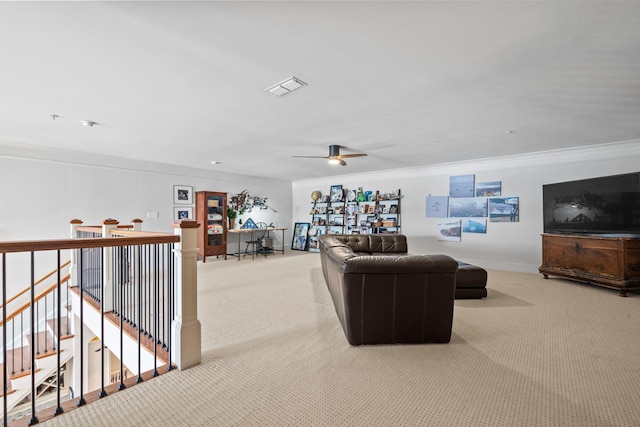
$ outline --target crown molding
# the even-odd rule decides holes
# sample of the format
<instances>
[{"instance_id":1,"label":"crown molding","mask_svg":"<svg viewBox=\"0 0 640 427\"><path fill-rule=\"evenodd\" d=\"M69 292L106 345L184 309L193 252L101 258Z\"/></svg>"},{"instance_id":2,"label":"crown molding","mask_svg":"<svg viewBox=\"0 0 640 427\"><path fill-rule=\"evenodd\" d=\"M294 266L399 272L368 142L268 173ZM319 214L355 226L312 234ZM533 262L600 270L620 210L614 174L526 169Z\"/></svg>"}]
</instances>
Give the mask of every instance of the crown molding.
<instances>
[{"instance_id":1,"label":"crown molding","mask_svg":"<svg viewBox=\"0 0 640 427\"><path fill-rule=\"evenodd\" d=\"M18 143L0 140L0 158L18 159L28 161L35 161L48 163L71 164L81 166L131 171L156 174L198 178L227 182L258 183L264 185L272 184L276 185L289 184L289 181L272 179L257 176L236 174L220 171L214 171L198 168L192 168L168 164L126 158L114 156L81 152L69 150L64 150L34 145Z\"/></svg>"},{"instance_id":2,"label":"crown molding","mask_svg":"<svg viewBox=\"0 0 640 427\"><path fill-rule=\"evenodd\" d=\"M558 164L563 165L588 162L596 162L608 160L619 160L640 157L640 139L585 146L512 155L420 166L414 167L393 169L364 173L344 175L321 178L330 181L340 182L349 181L370 181L371 175L375 174L375 180L412 178L442 175L453 175L469 171L478 172L490 170L520 169L534 167L541 165L551 165ZM294 183L317 182L319 178L294 180Z\"/></svg>"}]
</instances>

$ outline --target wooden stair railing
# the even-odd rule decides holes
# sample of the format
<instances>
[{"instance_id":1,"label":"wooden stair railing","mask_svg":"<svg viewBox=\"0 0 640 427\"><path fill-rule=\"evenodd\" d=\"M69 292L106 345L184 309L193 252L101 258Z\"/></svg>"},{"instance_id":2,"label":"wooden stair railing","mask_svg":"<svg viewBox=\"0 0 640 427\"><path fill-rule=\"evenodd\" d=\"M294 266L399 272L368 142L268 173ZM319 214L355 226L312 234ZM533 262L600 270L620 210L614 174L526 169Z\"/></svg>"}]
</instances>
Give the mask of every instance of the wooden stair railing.
<instances>
[{"instance_id":1,"label":"wooden stair railing","mask_svg":"<svg viewBox=\"0 0 640 427\"><path fill-rule=\"evenodd\" d=\"M29 285L11 297L7 299L6 304L9 304L21 296L30 291L31 286ZM52 276L57 273L58 269L55 269L45 275L34 283L34 286L36 286L43 282ZM70 265L70 260L69 260L61 264L59 269L61 270L65 268ZM4 306L0 300L0 308L3 308ZM0 319L0 325L2 324Z\"/></svg>"},{"instance_id":2,"label":"wooden stair railing","mask_svg":"<svg viewBox=\"0 0 640 427\"><path fill-rule=\"evenodd\" d=\"M30 308L32 302L28 301L8 315L6 319L8 322L16 317L21 313L25 311ZM34 303L38 302L44 298L50 293L56 290L58 286L57 282L48 287L38 295L34 297ZM69 281L71 275L67 274L61 280L60 284L64 284ZM4 325L2 319L0 319L0 326ZM9 301L6 302L9 303Z\"/></svg>"},{"instance_id":3,"label":"wooden stair railing","mask_svg":"<svg viewBox=\"0 0 640 427\"><path fill-rule=\"evenodd\" d=\"M173 265L174 255L173 245L181 242L181 236L185 233L190 233L189 241L191 241L192 229L198 226L194 221L184 220L173 227L181 230L174 234L143 232L139 230L133 230L128 226L123 226L107 231L110 238L101 236L104 228L77 226L79 220L72 220L72 230L93 233L90 237L82 238L47 240L0 242L0 249L2 277L0 278L3 288L6 286L6 269L8 255L14 253L31 253L32 272L34 263L34 253L44 251L57 252L58 262L61 266L9 299L3 294L4 305L0 306L2 313L0 320L0 327L4 331L6 347L3 351L8 361L8 352L9 344L6 340L18 317L31 307L31 314L25 316L31 318L29 328L34 335L27 340L29 349L25 350L22 337L16 334L11 339L12 352L15 343L16 350L30 353L30 359L29 364L36 368L35 347L43 338L39 332L44 331L55 335L53 342L72 336L62 323L60 325L61 309L52 311L59 316L54 320L45 318L34 324L34 319L31 315L41 311L35 304L44 299L44 312L49 313L47 296L57 290L61 291L63 283L69 285L72 276L67 274L62 277L61 270L69 265L73 268L79 267L78 276L84 275L83 256L80 251L79 264L74 264L73 252L71 262L61 263L60 256L63 251L72 251L83 249L123 247L132 254L135 248L136 254L133 259L137 261L137 257L141 255L151 259L155 256L166 257L168 265L161 264L161 268L168 268L167 272L160 272L169 276L165 286L165 281L141 281L140 267L137 267L137 283L132 282L135 286L131 288L137 295L129 293L123 294L119 287L129 282L122 282L109 289L115 298L125 299L125 303L118 306L120 310L128 308L132 301L149 301L156 305L160 301L165 301L163 292L167 292L168 306L158 306L154 311L146 310L145 306L139 302L133 319L137 316L147 317L143 325L129 325L122 320L122 316L118 319L110 319L115 314L101 307L103 321L111 321L118 324L120 328L120 341L123 335L137 335L138 345L138 369L137 378L130 378L125 381L121 380L120 384L105 384L104 377L101 382L101 392L95 396L87 394L85 400L85 392L82 387L83 381L81 376L79 382L81 384L78 396L81 397L74 406L81 406L91 399L102 397L111 392L117 391L148 378L159 374L157 363L158 357L154 354L154 366L150 372L140 368L140 347L153 347L155 353L166 357L167 362L173 360L171 356L171 347L172 331L171 324L175 309L179 314L183 308L175 305L174 296L173 280L176 270ZM46 417L54 416L64 411L58 386L56 408L52 407L50 412L44 410L42 414ZM66 289L76 292L82 289L78 315L82 323L83 316L83 300L86 301L86 288L75 289L74 284ZM31 400L30 414L24 418L30 417L29 423L34 424L39 422L38 412L35 399ZM7 396L16 392L10 388L3 385L4 396L0 398L4 403L4 418L5 424L8 416ZM178 366L189 367L194 363L195 357L187 358L183 356L178 358ZM7 384L10 372L5 362L0 368L4 378L0 378L0 384ZM43 290L35 289L34 285L41 285L57 273L57 277L54 283L48 286ZM36 396L38 384L35 384L35 368L31 378L31 395ZM49 347L54 347L44 335L44 358L49 354ZM187 255L177 255L178 261L183 263L186 258L191 262L191 258ZM83 356L81 347L80 359L78 371L82 375ZM176 333L184 335L183 329L191 328L191 325L181 325L180 330ZM143 328L147 328L152 331L154 336L149 335L143 334ZM57 304L61 304L62 296L51 297ZM162 324L156 319L149 317L152 313L156 316L162 316ZM21 305L9 313L9 304ZM167 372L176 366L169 362L165 367ZM124 367L121 360L120 364L121 378ZM22 303L26 296L30 297L28 303ZM61 351L56 351L60 363ZM60 378L60 370L58 366L56 375ZM188 288L190 292L196 288L192 285ZM145 249L142 253L143 246L155 249ZM194 263L188 266L195 270ZM155 295L162 295L162 299L158 299ZM104 336L104 331L97 335ZM59 327L50 325L58 323ZM114 283L118 276L114 275ZM101 256L98 262L103 262ZM181 286L179 292L184 291ZM146 311L141 311L142 306ZM44 328L39 327L44 323ZM167 355L161 354L168 351ZM81 332L80 340L83 340ZM41 371L40 376L45 373ZM163 339L162 343L159 338Z\"/></svg>"}]
</instances>

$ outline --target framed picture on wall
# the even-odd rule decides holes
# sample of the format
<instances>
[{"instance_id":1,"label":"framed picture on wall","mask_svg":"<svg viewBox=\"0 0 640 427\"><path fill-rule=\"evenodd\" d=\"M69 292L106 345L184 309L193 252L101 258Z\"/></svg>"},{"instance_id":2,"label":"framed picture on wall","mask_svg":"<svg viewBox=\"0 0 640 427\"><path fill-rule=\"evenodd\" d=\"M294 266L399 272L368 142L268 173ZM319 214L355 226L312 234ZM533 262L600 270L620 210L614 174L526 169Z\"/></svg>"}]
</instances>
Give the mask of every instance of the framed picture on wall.
<instances>
[{"instance_id":1,"label":"framed picture on wall","mask_svg":"<svg viewBox=\"0 0 640 427\"><path fill-rule=\"evenodd\" d=\"M448 217L449 196L426 196L426 217Z\"/></svg>"},{"instance_id":2,"label":"framed picture on wall","mask_svg":"<svg viewBox=\"0 0 640 427\"><path fill-rule=\"evenodd\" d=\"M519 197L516 196L512 197L489 198L489 214L490 222L519 222Z\"/></svg>"},{"instance_id":3,"label":"framed picture on wall","mask_svg":"<svg viewBox=\"0 0 640 427\"><path fill-rule=\"evenodd\" d=\"M437 239L444 241L454 241L461 242L461 219L453 219L451 220L445 220L437 224Z\"/></svg>"},{"instance_id":4,"label":"framed picture on wall","mask_svg":"<svg viewBox=\"0 0 640 427\"><path fill-rule=\"evenodd\" d=\"M309 231L310 223L306 223L296 222L294 227L291 248L293 250L307 251L308 247L308 235Z\"/></svg>"},{"instance_id":5,"label":"framed picture on wall","mask_svg":"<svg viewBox=\"0 0 640 427\"><path fill-rule=\"evenodd\" d=\"M184 219L193 219L193 207L189 206L175 206L174 209L174 220L176 221Z\"/></svg>"},{"instance_id":6,"label":"framed picture on wall","mask_svg":"<svg viewBox=\"0 0 640 427\"><path fill-rule=\"evenodd\" d=\"M465 198L474 197L474 191L475 175L462 175L458 176L450 176L450 191L449 197L454 198Z\"/></svg>"},{"instance_id":7,"label":"framed picture on wall","mask_svg":"<svg viewBox=\"0 0 640 427\"><path fill-rule=\"evenodd\" d=\"M190 186L174 185L174 204L186 204L193 205L193 187Z\"/></svg>"}]
</instances>

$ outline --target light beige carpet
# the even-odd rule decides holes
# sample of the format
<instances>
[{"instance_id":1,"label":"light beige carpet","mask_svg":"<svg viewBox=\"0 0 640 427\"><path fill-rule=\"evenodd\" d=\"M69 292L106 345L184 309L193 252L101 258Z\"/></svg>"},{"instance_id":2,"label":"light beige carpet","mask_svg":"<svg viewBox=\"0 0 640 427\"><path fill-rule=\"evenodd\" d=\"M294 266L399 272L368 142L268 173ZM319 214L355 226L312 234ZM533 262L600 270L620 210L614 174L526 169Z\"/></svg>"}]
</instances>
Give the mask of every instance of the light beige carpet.
<instances>
[{"instance_id":1,"label":"light beige carpet","mask_svg":"<svg viewBox=\"0 0 640 427\"><path fill-rule=\"evenodd\" d=\"M238 262L215 260L199 265L199 317L202 323L202 364L184 371L169 373L42 423L49 426L297 426L640 426L640 295L633 293L622 299L617 292L556 279L544 280L540 275L489 271L488 299L455 301L453 340L448 344L374 346L350 347L345 339L321 273L318 254L297 252Z\"/></svg>"}]
</instances>

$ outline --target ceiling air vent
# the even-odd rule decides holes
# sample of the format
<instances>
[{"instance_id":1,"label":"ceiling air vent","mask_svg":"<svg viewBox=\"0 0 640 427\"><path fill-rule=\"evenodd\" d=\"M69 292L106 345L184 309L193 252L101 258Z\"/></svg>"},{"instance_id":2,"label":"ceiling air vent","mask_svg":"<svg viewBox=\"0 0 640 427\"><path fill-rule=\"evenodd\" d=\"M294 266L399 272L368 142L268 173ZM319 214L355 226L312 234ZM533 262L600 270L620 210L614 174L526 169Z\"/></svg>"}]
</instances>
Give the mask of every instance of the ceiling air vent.
<instances>
[{"instance_id":1,"label":"ceiling air vent","mask_svg":"<svg viewBox=\"0 0 640 427\"><path fill-rule=\"evenodd\" d=\"M291 77L277 84L266 89L269 92L277 96L282 96L287 94L307 84L299 79L295 77Z\"/></svg>"}]
</instances>

